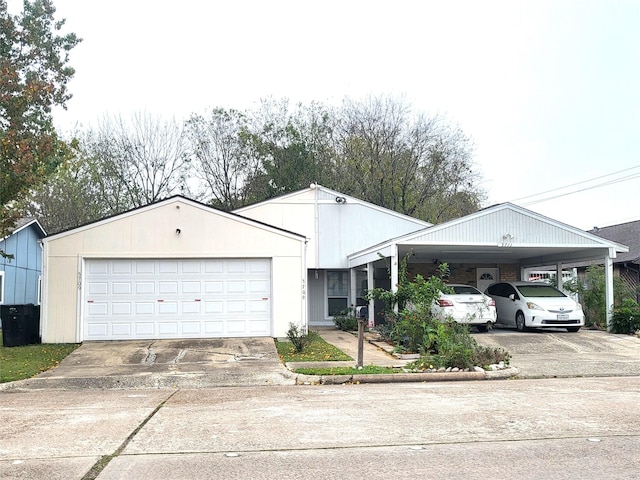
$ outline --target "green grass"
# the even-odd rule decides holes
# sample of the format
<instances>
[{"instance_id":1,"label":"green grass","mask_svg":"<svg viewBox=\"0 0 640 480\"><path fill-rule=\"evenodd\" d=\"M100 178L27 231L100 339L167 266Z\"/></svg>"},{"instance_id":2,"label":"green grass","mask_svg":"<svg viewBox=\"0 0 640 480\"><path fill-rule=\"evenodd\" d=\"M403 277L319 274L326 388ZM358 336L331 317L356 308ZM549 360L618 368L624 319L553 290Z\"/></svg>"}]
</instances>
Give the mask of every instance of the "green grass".
<instances>
[{"instance_id":1,"label":"green grass","mask_svg":"<svg viewBox=\"0 0 640 480\"><path fill-rule=\"evenodd\" d=\"M383 367L372 365L364 366L360 369L353 367L342 367L320 368L301 368L295 369L295 373L310 375L343 375L366 374L385 374L400 373L401 369L395 369L391 367Z\"/></svg>"},{"instance_id":2,"label":"green grass","mask_svg":"<svg viewBox=\"0 0 640 480\"><path fill-rule=\"evenodd\" d=\"M276 341L276 347L280 357L283 362L304 362L327 361L349 361L353 359L334 346L328 343L318 335L314 335L311 343L307 345L301 353L296 353L293 346L290 342L282 342Z\"/></svg>"},{"instance_id":3,"label":"green grass","mask_svg":"<svg viewBox=\"0 0 640 480\"><path fill-rule=\"evenodd\" d=\"M74 344L45 344L9 347L3 347L1 339L2 335L0 333L0 383L8 382L30 378L42 372L57 366L62 359L63 359L80 345Z\"/></svg>"}]
</instances>

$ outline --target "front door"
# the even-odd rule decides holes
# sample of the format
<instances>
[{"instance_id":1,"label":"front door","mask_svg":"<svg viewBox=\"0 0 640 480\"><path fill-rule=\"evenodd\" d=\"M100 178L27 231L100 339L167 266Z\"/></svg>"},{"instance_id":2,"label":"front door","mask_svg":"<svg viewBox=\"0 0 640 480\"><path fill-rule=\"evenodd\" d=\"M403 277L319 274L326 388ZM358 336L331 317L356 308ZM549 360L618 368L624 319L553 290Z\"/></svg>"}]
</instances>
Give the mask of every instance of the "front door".
<instances>
[{"instance_id":1,"label":"front door","mask_svg":"<svg viewBox=\"0 0 640 480\"><path fill-rule=\"evenodd\" d=\"M477 268L477 288L483 293L487 287L493 283L497 282L499 279L499 272L498 268Z\"/></svg>"}]
</instances>

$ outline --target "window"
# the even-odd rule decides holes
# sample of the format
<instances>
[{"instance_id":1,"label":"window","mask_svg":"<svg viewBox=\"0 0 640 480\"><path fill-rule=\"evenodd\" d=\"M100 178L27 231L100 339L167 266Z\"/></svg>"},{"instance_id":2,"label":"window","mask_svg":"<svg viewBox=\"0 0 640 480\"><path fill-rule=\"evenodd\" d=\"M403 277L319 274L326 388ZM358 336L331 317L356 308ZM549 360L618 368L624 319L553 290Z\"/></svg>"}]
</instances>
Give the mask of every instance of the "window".
<instances>
[{"instance_id":1,"label":"window","mask_svg":"<svg viewBox=\"0 0 640 480\"><path fill-rule=\"evenodd\" d=\"M0 271L0 304L3 304L4 302L4 271Z\"/></svg>"},{"instance_id":2,"label":"window","mask_svg":"<svg viewBox=\"0 0 640 480\"><path fill-rule=\"evenodd\" d=\"M348 308L348 271L327 271L326 275L328 315L333 317Z\"/></svg>"}]
</instances>

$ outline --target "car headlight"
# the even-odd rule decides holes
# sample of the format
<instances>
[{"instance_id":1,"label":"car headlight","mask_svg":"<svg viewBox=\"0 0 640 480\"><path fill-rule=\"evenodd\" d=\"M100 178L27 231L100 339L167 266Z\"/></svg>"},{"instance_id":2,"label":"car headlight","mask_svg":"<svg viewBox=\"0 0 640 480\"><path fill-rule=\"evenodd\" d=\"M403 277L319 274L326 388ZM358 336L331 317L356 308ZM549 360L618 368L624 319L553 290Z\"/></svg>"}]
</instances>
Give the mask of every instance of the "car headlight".
<instances>
[{"instance_id":1,"label":"car headlight","mask_svg":"<svg viewBox=\"0 0 640 480\"><path fill-rule=\"evenodd\" d=\"M543 308L532 302L526 302L527 308L531 310L544 310Z\"/></svg>"},{"instance_id":2,"label":"car headlight","mask_svg":"<svg viewBox=\"0 0 640 480\"><path fill-rule=\"evenodd\" d=\"M581 303L577 302L576 303L576 310L582 310L582 306Z\"/></svg>"}]
</instances>

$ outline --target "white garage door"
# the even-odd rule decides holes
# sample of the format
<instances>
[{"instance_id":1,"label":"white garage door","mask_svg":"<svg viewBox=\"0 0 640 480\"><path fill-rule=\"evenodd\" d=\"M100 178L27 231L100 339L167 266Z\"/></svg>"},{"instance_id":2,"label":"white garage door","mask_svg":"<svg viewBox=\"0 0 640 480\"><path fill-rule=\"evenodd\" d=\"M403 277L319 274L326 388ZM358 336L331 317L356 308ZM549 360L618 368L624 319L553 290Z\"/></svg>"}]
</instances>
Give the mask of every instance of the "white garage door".
<instances>
[{"instance_id":1,"label":"white garage door","mask_svg":"<svg viewBox=\"0 0 640 480\"><path fill-rule=\"evenodd\" d=\"M190 338L266 336L271 335L271 302L270 261L266 259L201 259L194 260L172 259L88 259L85 264L85 273L83 301L83 340Z\"/></svg>"}]
</instances>

